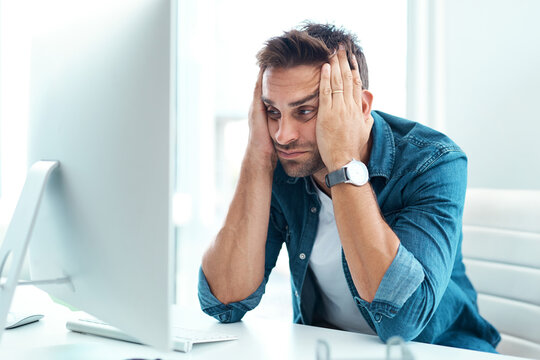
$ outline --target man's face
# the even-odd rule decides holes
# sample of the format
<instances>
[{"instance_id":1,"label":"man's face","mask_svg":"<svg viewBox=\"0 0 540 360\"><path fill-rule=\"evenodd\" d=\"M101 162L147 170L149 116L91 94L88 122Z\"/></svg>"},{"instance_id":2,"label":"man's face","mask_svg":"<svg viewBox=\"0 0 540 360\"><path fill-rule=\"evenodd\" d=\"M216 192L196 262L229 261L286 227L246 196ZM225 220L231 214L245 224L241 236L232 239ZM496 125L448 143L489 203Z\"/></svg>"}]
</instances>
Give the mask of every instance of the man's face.
<instances>
[{"instance_id":1,"label":"man's face","mask_svg":"<svg viewBox=\"0 0 540 360\"><path fill-rule=\"evenodd\" d=\"M267 68L263 74L262 91L262 98L267 110L268 127L276 152L283 167L287 174L292 177L302 177L311 175L325 167L318 150L316 138L316 128L320 75L320 66L302 65L286 69L282 68Z\"/></svg>"}]
</instances>

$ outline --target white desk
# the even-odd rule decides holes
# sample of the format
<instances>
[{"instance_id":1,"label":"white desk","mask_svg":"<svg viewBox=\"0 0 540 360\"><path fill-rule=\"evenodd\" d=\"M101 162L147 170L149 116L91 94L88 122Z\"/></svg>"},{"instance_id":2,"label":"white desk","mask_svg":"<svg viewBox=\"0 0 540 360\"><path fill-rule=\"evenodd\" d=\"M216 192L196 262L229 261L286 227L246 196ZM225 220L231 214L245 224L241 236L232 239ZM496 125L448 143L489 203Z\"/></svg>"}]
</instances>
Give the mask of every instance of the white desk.
<instances>
[{"instance_id":1,"label":"white desk","mask_svg":"<svg viewBox=\"0 0 540 360\"><path fill-rule=\"evenodd\" d=\"M238 335L239 340L219 343L203 344L196 344L190 353L169 352L162 353L145 346L70 332L65 327L65 321L74 314L65 308L52 302L47 295L36 289L27 289L21 288L17 295L15 307L31 307L45 313L45 318L37 323L6 331L0 344L0 359L16 360L21 359L89 359L118 360L131 358L166 359L250 359L315 359L315 344L318 339L324 339L330 344L332 359L385 359L385 347L377 337L347 332L281 322L247 316L242 322L231 324L220 324L197 309L174 316L180 326L196 329L205 329ZM409 347L417 360L473 359L478 360L510 360L519 358L418 343L409 343ZM23 294L25 302L20 301ZM182 313L178 308L174 310Z\"/></svg>"}]
</instances>

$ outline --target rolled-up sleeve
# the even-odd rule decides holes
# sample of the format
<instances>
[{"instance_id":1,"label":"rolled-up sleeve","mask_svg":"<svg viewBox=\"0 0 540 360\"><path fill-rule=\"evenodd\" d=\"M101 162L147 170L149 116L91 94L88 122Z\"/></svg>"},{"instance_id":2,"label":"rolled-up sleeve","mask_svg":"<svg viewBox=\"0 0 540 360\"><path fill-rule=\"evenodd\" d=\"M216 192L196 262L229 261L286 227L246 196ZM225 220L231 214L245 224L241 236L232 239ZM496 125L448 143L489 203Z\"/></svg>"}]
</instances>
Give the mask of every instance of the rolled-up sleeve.
<instances>
[{"instance_id":1,"label":"rolled-up sleeve","mask_svg":"<svg viewBox=\"0 0 540 360\"><path fill-rule=\"evenodd\" d=\"M252 294L242 301L226 304L224 304L217 299L212 293L209 286L201 266L199 272L199 276L198 293L201 309L207 314L214 317L221 322L227 323L236 322L242 319L246 312L255 308L259 303L264 293L267 278L265 277L262 283Z\"/></svg>"},{"instance_id":2,"label":"rolled-up sleeve","mask_svg":"<svg viewBox=\"0 0 540 360\"><path fill-rule=\"evenodd\" d=\"M467 159L461 151L447 151L418 171L403 179L403 187L401 191L403 202L401 210L394 212L388 223L400 240L398 251L393 261L387 270L371 303L361 299L355 290L353 293L356 303L368 310L378 334L384 341L396 334L408 340L415 339L427 325L437 308L449 284L458 248L461 240L462 215L466 188L467 166Z\"/></svg>"},{"instance_id":3,"label":"rolled-up sleeve","mask_svg":"<svg viewBox=\"0 0 540 360\"><path fill-rule=\"evenodd\" d=\"M387 270L381 282L377 291L373 302L369 303L361 299L357 300L372 313L381 313L388 317L393 317L399 310L424 280L424 271L421 265L411 252L408 251L404 246L400 244L396 255L393 261Z\"/></svg>"}]
</instances>

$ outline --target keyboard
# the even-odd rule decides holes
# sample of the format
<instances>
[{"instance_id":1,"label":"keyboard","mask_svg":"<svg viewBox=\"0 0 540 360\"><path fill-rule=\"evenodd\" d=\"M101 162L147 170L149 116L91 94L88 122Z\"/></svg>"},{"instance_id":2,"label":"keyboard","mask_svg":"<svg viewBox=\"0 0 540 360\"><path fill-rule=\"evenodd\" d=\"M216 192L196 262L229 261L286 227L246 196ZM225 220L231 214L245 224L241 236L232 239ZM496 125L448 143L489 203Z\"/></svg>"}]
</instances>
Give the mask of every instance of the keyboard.
<instances>
[{"instance_id":1,"label":"keyboard","mask_svg":"<svg viewBox=\"0 0 540 360\"><path fill-rule=\"evenodd\" d=\"M192 348L193 344L225 341L236 340L238 337L234 335L189 329L172 326L173 346L174 351L189 352ZM97 319L91 318L82 318L67 321L66 326L69 330L80 333L95 335L109 338L119 340L136 343L140 343L139 341L118 329L103 322Z\"/></svg>"}]
</instances>

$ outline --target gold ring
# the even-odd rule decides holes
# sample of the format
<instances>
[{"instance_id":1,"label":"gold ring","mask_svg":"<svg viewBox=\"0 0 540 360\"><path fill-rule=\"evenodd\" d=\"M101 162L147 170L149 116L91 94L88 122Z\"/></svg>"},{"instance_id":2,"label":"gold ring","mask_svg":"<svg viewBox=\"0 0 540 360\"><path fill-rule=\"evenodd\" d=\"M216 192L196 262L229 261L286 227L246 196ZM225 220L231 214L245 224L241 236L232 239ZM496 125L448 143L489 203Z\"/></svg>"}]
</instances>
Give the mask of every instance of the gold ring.
<instances>
[{"instance_id":1,"label":"gold ring","mask_svg":"<svg viewBox=\"0 0 540 360\"><path fill-rule=\"evenodd\" d=\"M332 94L338 93L342 93L345 91L341 90L335 90L331 92L333 93Z\"/></svg>"}]
</instances>

